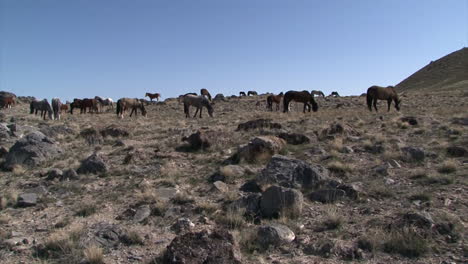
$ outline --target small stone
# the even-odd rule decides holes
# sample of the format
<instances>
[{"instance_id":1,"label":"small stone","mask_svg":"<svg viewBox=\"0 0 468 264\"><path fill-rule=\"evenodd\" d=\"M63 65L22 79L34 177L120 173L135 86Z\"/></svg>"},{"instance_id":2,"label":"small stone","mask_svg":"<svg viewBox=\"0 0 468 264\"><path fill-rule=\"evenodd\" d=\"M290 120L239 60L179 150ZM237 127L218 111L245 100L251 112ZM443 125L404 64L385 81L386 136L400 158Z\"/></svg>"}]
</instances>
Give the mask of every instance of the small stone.
<instances>
[{"instance_id":1,"label":"small stone","mask_svg":"<svg viewBox=\"0 0 468 264\"><path fill-rule=\"evenodd\" d=\"M223 193L227 193L229 190L229 189L228 185L221 181L217 181L213 183L213 184L217 190L218 190Z\"/></svg>"},{"instance_id":2,"label":"small stone","mask_svg":"<svg viewBox=\"0 0 468 264\"><path fill-rule=\"evenodd\" d=\"M285 244L291 243L295 239L295 235L293 231L292 231L286 226L279 224L273 224L259 227L257 234L257 238L260 245L268 247L269 245L278 246Z\"/></svg>"},{"instance_id":3,"label":"small stone","mask_svg":"<svg viewBox=\"0 0 468 264\"><path fill-rule=\"evenodd\" d=\"M26 207L35 206L37 203L38 195L35 193L23 193L22 195L21 193L18 197L17 205L20 207Z\"/></svg>"}]
</instances>

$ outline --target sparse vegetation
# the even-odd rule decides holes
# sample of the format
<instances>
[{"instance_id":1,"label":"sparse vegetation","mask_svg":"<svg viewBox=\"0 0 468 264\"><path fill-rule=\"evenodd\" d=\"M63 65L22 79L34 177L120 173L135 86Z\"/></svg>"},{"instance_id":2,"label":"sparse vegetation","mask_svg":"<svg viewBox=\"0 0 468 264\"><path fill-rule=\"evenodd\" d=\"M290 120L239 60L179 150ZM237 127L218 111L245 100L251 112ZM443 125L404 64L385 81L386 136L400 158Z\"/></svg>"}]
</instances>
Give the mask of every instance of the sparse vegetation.
<instances>
[{"instance_id":1,"label":"sparse vegetation","mask_svg":"<svg viewBox=\"0 0 468 264\"><path fill-rule=\"evenodd\" d=\"M429 244L427 240L422 237L418 233L413 230L407 228L400 231L393 231L389 233L387 238L383 244L383 250L388 253L394 254L395 253L410 258L416 258L420 257L429 251Z\"/></svg>"},{"instance_id":2,"label":"sparse vegetation","mask_svg":"<svg viewBox=\"0 0 468 264\"><path fill-rule=\"evenodd\" d=\"M442 165L438 168L438 172L447 174L455 172L457 170L457 166L458 166L456 162L452 160L447 160L442 163Z\"/></svg>"}]
</instances>

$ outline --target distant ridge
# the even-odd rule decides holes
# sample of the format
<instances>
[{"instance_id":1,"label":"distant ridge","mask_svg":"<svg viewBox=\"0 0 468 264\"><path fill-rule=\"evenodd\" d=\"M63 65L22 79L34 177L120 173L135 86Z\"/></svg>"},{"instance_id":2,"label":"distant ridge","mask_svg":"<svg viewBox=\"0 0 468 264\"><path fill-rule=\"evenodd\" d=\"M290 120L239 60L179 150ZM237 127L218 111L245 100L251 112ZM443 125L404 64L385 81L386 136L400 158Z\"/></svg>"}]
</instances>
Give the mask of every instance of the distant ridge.
<instances>
[{"instance_id":1,"label":"distant ridge","mask_svg":"<svg viewBox=\"0 0 468 264\"><path fill-rule=\"evenodd\" d=\"M468 90L468 49L466 47L449 54L435 61L433 61L404 80L398 84L396 87L398 91L407 91L423 89L426 90L441 90L454 89L466 87Z\"/></svg>"}]
</instances>

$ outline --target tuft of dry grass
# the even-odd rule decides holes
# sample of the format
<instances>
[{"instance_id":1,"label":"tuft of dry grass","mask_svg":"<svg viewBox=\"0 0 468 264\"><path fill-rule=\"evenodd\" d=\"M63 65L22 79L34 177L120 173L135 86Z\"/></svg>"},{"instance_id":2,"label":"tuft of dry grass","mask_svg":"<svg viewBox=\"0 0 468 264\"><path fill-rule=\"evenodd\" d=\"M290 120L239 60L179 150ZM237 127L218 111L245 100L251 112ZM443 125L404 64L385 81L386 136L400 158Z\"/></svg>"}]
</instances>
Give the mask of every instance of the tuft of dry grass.
<instances>
[{"instance_id":1,"label":"tuft of dry grass","mask_svg":"<svg viewBox=\"0 0 468 264\"><path fill-rule=\"evenodd\" d=\"M103 249L97 246L90 246L84 250L84 256L87 263L92 264L102 264L106 263L104 261Z\"/></svg>"},{"instance_id":2,"label":"tuft of dry grass","mask_svg":"<svg viewBox=\"0 0 468 264\"><path fill-rule=\"evenodd\" d=\"M454 173L457 169L458 165L456 161L454 160L445 160L438 169L438 172L447 174L452 173Z\"/></svg>"},{"instance_id":3,"label":"tuft of dry grass","mask_svg":"<svg viewBox=\"0 0 468 264\"><path fill-rule=\"evenodd\" d=\"M134 230L129 230L131 231L126 232L123 237L123 242L127 245L144 245L144 240L138 232Z\"/></svg>"},{"instance_id":4,"label":"tuft of dry grass","mask_svg":"<svg viewBox=\"0 0 468 264\"><path fill-rule=\"evenodd\" d=\"M97 208L95 204L82 204L77 210L75 214L77 216L83 217L87 217L94 214L97 210Z\"/></svg>"},{"instance_id":5,"label":"tuft of dry grass","mask_svg":"<svg viewBox=\"0 0 468 264\"><path fill-rule=\"evenodd\" d=\"M346 164L340 161L331 161L327 166L328 169L333 172L344 175L345 174L353 171L353 166L348 164Z\"/></svg>"},{"instance_id":6,"label":"tuft of dry grass","mask_svg":"<svg viewBox=\"0 0 468 264\"><path fill-rule=\"evenodd\" d=\"M326 230L332 230L340 228L342 226L344 222L344 218L340 213L337 208L333 206L329 206L326 210L325 214L321 223Z\"/></svg>"},{"instance_id":7,"label":"tuft of dry grass","mask_svg":"<svg viewBox=\"0 0 468 264\"><path fill-rule=\"evenodd\" d=\"M399 231L393 231L388 234L383 244L383 248L384 252L392 254L399 254L405 257L412 258L418 258L426 254L429 250L429 245L428 241L415 231L411 229L406 228Z\"/></svg>"},{"instance_id":8,"label":"tuft of dry grass","mask_svg":"<svg viewBox=\"0 0 468 264\"><path fill-rule=\"evenodd\" d=\"M245 210L241 209L228 209L225 214L226 215L220 215L215 218L216 222L225 226L230 229L239 229L244 226L246 225L245 219L244 218Z\"/></svg>"}]
</instances>

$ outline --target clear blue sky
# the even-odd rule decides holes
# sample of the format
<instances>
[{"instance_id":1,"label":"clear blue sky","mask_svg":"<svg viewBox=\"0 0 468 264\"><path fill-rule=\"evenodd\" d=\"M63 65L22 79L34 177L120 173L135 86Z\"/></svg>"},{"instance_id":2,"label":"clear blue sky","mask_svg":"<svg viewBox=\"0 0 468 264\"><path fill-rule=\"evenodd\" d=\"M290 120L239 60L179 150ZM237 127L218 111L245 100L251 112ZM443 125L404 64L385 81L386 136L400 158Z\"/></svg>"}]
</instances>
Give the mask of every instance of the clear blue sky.
<instances>
[{"instance_id":1,"label":"clear blue sky","mask_svg":"<svg viewBox=\"0 0 468 264\"><path fill-rule=\"evenodd\" d=\"M319 89L327 93L337 91L343 94L360 94L372 85L394 85L431 61L468 45L468 0L343 0L339 1L299 0L124 0L0 0L0 89L41 98L59 97L65 100L77 97L92 97L96 95L117 99L121 97L143 97L146 92L160 92L165 98L206 88L212 93L237 94L242 90L255 90L259 92L272 92Z\"/></svg>"}]
</instances>

